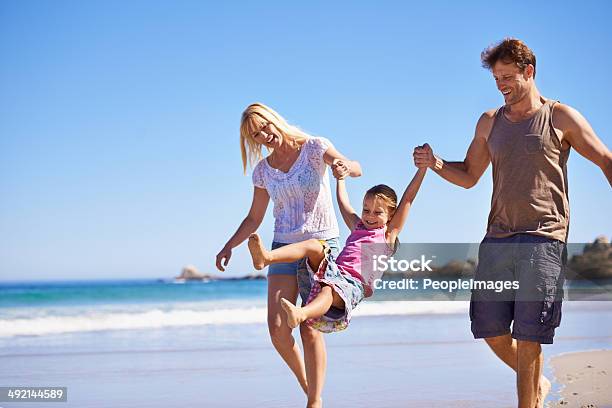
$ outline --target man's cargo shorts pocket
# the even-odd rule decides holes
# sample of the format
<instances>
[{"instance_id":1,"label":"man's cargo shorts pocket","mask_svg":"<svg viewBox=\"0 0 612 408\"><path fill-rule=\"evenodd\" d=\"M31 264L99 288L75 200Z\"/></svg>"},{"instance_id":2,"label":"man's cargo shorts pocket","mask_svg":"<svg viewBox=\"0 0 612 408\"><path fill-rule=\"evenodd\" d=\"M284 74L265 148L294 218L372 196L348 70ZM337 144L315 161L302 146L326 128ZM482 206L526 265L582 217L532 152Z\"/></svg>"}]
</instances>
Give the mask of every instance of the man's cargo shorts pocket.
<instances>
[{"instance_id":1,"label":"man's cargo shorts pocket","mask_svg":"<svg viewBox=\"0 0 612 408\"><path fill-rule=\"evenodd\" d=\"M540 315L540 322L541 324L553 327L558 327L560 323L561 319L561 311L562 303L561 299L557 299L560 297L557 292L557 285L547 285L546 288L546 294L545 294Z\"/></svg>"}]
</instances>

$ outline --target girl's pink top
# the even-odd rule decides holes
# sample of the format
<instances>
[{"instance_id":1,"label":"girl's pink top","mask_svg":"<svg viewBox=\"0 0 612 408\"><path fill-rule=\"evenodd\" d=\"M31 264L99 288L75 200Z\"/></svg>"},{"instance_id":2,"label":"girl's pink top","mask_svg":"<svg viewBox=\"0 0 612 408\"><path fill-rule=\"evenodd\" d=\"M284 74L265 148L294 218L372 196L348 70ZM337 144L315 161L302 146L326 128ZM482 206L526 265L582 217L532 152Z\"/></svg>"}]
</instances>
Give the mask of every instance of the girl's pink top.
<instances>
[{"instance_id":1,"label":"girl's pink top","mask_svg":"<svg viewBox=\"0 0 612 408\"><path fill-rule=\"evenodd\" d=\"M336 259L336 263L340 270L363 282L366 293L366 297L371 296L373 284L374 280L381 278L382 272L378 273L370 266L375 255L385 255L390 256L393 252L388 246L386 240L386 226L368 230L360 220L355 228L349 236L343 249ZM362 262L366 262L365 267L362 268Z\"/></svg>"}]
</instances>

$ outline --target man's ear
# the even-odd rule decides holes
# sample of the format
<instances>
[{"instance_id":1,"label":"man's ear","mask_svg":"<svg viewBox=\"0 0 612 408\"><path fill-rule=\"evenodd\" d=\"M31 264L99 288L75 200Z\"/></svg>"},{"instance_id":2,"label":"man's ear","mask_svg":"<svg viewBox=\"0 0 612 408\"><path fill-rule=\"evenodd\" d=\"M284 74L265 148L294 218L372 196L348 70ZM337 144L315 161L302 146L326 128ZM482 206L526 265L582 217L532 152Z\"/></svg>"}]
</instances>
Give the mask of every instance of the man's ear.
<instances>
[{"instance_id":1,"label":"man's ear","mask_svg":"<svg viewBox=\"0 0 612 408\"><path fill-rule=\"evenodd\" d=\"M528 64L525 68L523 72L525 79L529 79L530 78L534 79L535 75L535 68L532 64Z\"/></svg>"}]
</instances>

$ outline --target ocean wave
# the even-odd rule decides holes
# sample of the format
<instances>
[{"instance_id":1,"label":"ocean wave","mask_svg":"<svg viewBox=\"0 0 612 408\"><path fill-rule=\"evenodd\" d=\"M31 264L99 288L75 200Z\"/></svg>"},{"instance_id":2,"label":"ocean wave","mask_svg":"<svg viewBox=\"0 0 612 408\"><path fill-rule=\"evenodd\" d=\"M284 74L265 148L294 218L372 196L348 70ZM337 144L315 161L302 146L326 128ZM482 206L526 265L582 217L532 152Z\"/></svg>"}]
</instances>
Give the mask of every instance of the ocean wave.
<instances>
[{"instance_id":1,"label":"ocean wave","mask_svg":"<svg viewBox=\"0 0 612 408\"><path fill-rule=\"evenodd\" d=\"M60 315L51 312L41 313L33 317L25 317L21 314L17 317L0 319L0 337L27 336L37 336L55 334L113 330L130 330L159 329L169 327L212 325L262 324L266 322L266 307L261 305L250 307L227 307L215 309L204 309L158 308L129 312L114 310L99 311L78 309L69 314L65 311ZM355 312L353 316L413 315L422 314L442 314L467 313L467 302L441 302L382 301L378 302L363 302Z\"/></svg>"}]
</instances>

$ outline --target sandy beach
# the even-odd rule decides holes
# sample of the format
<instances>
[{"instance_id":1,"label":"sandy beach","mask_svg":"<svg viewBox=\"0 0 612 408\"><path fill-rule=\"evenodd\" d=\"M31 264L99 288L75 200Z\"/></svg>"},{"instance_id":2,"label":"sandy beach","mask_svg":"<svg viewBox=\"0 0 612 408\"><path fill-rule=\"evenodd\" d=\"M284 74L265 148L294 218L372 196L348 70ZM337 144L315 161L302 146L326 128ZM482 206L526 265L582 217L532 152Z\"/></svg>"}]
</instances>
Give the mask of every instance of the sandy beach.
<instances>
[{"instance_id":1,"label":"sandy beach","mask_svg":"<svg viewBox=\"0 0 612 408\"><path fill-rule=\"evenodd\" d=\"M612 407L612 391L610 387L612 379L612 350L596 350L562 354L551 359L551 364L555 379L562 387L560 392L561 398L550 406L555 408L560 407L601 408Z\"/></svg>"},{"instance_id":2,"label":"sandy beach","mask_svg":"<svg viewBox=\"0 0 612 408\"><path fill-rule=\"evenodd\" d=\"M143 330L113 330L0 338L0 384L4 386L68 386L68 402L61 405L67 407L184 407L275 408L304 406L305 400L295 381L270 344L265 323L219 325L215 324ZM357 316L347 331L327 336L328 357L327 381L323 396L326 407L429 408L510 408L516 406L514 373L499 361L482 341L472 340L467 313L459 312L448 314ZM606 376L601 371L610 372L610 352L595 354L562 354L582 350L607 349L612 340L612 327L600 323L612 320L612 309L607 302L568 302L564 307L564 320L553 345L545 346L545 375L554 378L549 359L554 356L555 377L566 384L567 375L575 375L576 379L559 393L561 384L555 383L547 402L555 407L579 407L567 395L579 391L579 397L594 397L588 390L604 389ZM40 403L0 403L2 407L41 407ZM602 408L608 400L591 398L585 401ZM556 404L561 398L569 404Z\"/></svg>"}]
</instances>

